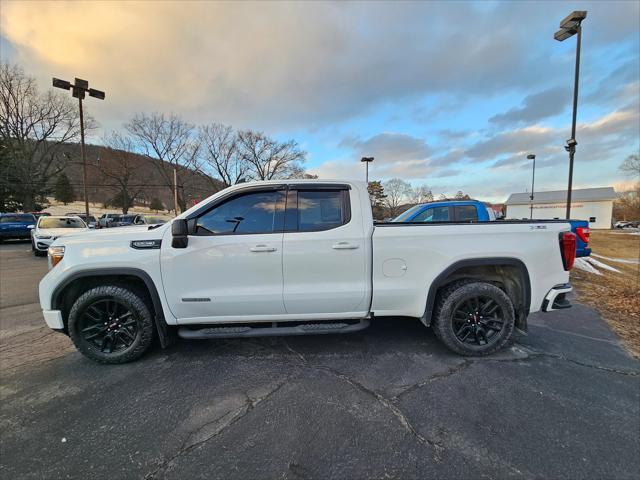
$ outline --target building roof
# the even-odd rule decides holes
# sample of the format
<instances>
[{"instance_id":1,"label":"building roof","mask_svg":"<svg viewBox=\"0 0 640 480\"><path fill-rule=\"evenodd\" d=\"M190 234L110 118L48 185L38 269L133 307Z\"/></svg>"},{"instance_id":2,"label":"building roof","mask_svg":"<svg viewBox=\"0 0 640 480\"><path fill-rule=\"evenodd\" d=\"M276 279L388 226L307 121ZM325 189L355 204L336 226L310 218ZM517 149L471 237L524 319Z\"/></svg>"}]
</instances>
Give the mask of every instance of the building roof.
<instances>
[{"instance_id":1,"label":"building roof","mask_svg":"<svg viewBox=\"0 0 640 480\"><path fill-rule=\"evenodd\" d=\"M577 189L572 190L572 202L584 201L597 201L614 200L616 197L615 191L613 187L601 187L597 188ZM533 204L545 204L566 202L567 194L567 190L560 190L556 191L546 191L534 192ZM505 203L507 205L529 205L531 201L530 198L530 193L515 193L511 194Z\"/></svg>"}]
</instances>

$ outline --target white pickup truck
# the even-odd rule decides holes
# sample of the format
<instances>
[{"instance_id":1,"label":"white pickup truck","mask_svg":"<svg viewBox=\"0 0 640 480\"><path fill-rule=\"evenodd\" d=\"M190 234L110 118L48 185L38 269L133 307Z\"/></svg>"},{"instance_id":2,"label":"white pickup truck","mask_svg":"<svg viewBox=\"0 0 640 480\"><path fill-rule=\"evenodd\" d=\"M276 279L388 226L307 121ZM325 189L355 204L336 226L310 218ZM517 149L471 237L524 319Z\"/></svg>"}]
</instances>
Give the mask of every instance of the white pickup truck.
<instances>
[{"instance_id":1,"label":"white pickup truck","mask_svg":"<svg viewBox=\"0 0 640 480\"><path fill-rule=\"evenodd\" d=\"M287 180L239 184L218 192L165 225L110 229L60 238L49 249L50 270L39 285L40 304L48 327L68 334L80 352L98 362L121 363L141 357L156 337L163 347L176 336L188 339L352 332L367 327L373 317L413 317L430 327L450 349L464 355L487 355L508 343L515 327L525 331L528 313L569 307L569 274L575 255L575 237L565 221L513 221L474 223L374 223L365 184L356 182Z\"/></svg>"}]
</instances>

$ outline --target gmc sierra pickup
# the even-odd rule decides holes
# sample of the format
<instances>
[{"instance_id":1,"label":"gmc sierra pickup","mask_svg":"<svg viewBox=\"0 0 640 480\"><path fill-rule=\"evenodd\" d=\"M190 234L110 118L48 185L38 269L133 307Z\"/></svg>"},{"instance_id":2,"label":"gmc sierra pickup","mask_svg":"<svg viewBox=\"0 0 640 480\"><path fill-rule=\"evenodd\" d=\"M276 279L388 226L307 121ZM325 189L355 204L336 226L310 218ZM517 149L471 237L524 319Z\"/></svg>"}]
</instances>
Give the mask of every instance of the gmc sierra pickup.
<instances>
[{"instance_id":1,"label":"gmc sierra pickup","mask_svg":"<svg viewBox=\"0 0 640 480\"><path fill-rule=\"evenodd\" d=\"M565 221L516 221L473 223L374 223L366 186L356 182L288 180L239 184L218 192L167 224L104 230L59 238L48 250L50 270L42 280L38 291L47 326L68 334L81 353L102 363L121 363L134 360L147 351L155 337L163 347L176 336L188 339L353 332L365 328L373 317L412 316L431 328L450 349L462 355L488 355L508 343L515 327L525 331L528 313L568 307L569 275L575 256L576 238Z\"/></svg>"}]
</instances>

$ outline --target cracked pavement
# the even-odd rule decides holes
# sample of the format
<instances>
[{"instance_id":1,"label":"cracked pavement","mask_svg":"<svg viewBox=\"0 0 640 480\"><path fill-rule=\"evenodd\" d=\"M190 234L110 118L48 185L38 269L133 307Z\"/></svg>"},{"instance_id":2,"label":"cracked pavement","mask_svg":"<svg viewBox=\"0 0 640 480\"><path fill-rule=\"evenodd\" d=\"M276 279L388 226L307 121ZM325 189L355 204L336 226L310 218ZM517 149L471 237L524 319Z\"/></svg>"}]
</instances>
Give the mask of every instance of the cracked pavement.
<instances>
[{"instance_id":1,"label":"cracked pavement","mask_svg":"<svg viewBox=\"0 0 640 480\"><path fill-rule=\"evenodd\" d=\"M96 365L73 350L66 336L48 333L37 307L36 285L46 268L44 260L28 257L28 243L0 246L0 406L0 477L5 478L141 478L153 479L209 478L402 478L637 478L640 468L640 363L628 355L597 312L578 304L568 311L531 315L529 335L518 334L512 347L488 358L464 358L448 352L419 321L397 318L375 320L369 330L347 335L179 342L165 351L157 349L136 363L118 366Z\"/></svg>"}]
</instances>

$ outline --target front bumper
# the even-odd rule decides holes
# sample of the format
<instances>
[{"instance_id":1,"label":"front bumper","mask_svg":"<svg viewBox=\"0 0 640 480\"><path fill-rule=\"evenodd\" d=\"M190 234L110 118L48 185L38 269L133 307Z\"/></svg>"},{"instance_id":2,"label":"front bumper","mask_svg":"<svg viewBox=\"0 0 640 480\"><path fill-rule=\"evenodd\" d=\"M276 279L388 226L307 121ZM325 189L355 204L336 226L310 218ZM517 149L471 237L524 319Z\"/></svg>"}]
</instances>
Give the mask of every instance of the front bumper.
<instances>
[{"instance_id":1,"label":"front bumper","mask_svg":"<svg viewBox=\"0 0 640 480\"><path fill-rule=\"evenodd\" d=\"M39 251L46 252L50 246L55 240L55 238L43 239L34 238L34 242L35 248Z\"/></svg>"},{"instance_id":2,"label":"front bumper","mask_svg":"<svg viewBox=\"0 0 640 480\"><path fill-rule=\"evenodd\" d=\"M23 240L30 239L31 235L29 230L24 231L10 231L12 232L4 231L0 231L0 239L5 240Z\"/></svg>"},{"instance_id":3,"label":"front bumper","mask_svg":"<svg viewBox=\"0 0 640 480\"><path fill-rule=\"evenodd\" d=\"M569 283L554 286L547 294L543 302L541 310L545 312L570 308L571 304L566 297L568 293L572 291L572 287Z\"/></svg>"},{"instance_id":4,"label":"front bumper","mask_svg":"<svg viewBox=\"0 0 640 480\"><path fill-rule=\"evenodd\" d=\"M64 329L64 324L61 312L60 310L50 310L52 311L43 310L43 315L46 323L49 328L57 330L61 330Z\"/></svg>"}]
</instances>

